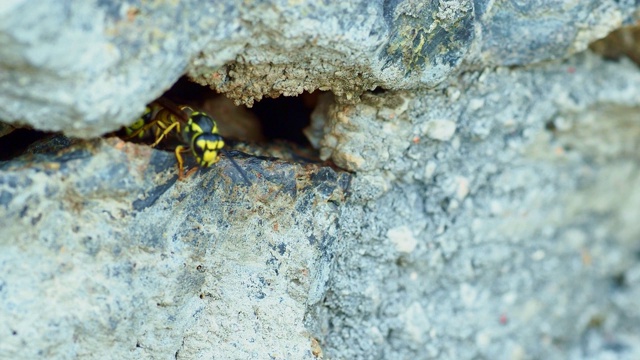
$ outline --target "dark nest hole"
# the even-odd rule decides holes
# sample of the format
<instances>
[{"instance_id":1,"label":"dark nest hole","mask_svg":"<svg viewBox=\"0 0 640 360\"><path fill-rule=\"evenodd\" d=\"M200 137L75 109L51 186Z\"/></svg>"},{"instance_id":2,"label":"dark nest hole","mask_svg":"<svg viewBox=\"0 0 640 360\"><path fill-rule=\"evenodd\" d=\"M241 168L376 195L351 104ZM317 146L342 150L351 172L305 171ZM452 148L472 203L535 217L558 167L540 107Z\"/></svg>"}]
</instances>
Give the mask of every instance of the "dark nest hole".
<instances>
[{"instance_id":1,"label":"dark nest hole","mask_svg":"<svg viewBox=\"0 0 640 360\"><path fill-rule=\"evenodd\" d=\"M306 93L298 97L281 97L274 99L265 99L257 103L250 110L261 120L263 127L263 134L269 140L283 140L290 141L301 146L311 146L303 133L303 129L309 126L311 113L313 109L311 104L317 100L317 95Z\"/></svg>"},{"instance_id":2,"label":"dark nest hole","mask_svg":"<svg viewBox=\"0 0 640 360\"><path fill-rule=\"evenodd\" d=\"M34 130L29 128L18 128L8 131L5 135L0 138L0 161L6 161L23 154L29 150L31 146L36 144L52 135L46 132Z\"/></svg>"},{"instance_id":3,"label":"dark nest hole","mask_svg":"<svg viewBox=\"0 0 640 360\"><path fill-rule=\"evenodd\" d=\"M303 131L310 123L310 116L317 103L320 92L304 93L296 97L265 98L255 103L252 108L237 106L229 99L208 88L182 78L169 90L163 96L178 104L186 104L198 110L206 112L216 120L221 133L231 148L248 153L253 153L254 148L259 149L256 154L278 157L286 157L311 161L318 161L317 152L313 150ZM0 161L6 161L26 153L44 153L62 150L64 144L71 144L70 140L62 135L39 131L28 128L17 128L6 132L0 139ZM277 154L268 154L271 148L279 148L281 152ZM55 141L55 147L46 145ZM281 151L295 153L290 156ZM163 150L172 150L169 146ZM163 149L163 145L157 148Z\"/></svg>"},{"instance_id":4,"label":"dark nest hole","mask_svg":"<svg viewBox=\"0 0 640 360\"><path fill-rule=\"evenodd\" d=\"M310 143L303 133L303 129L309 126L311 114L316 105L320 91L310 93L306 92L296 97L290 97L266 98L254 103L251 109L241 105L234 114L249 115L248 117L255 121L261 130L258 136L250 134L246 137L230 135L226 136L241 141L246 138L260 142L286 141L302 147L310 147ZM220 122L221 132L224 132L224 126L239 119L225 118L228 114L221 113L219 109L215 109L216 104L223 104L219 107L228 107L232 101L206 87L194 83L183 77L169 90L164 95L179 103L192 104L207 112Z\"/></svg>"}]
</instances>

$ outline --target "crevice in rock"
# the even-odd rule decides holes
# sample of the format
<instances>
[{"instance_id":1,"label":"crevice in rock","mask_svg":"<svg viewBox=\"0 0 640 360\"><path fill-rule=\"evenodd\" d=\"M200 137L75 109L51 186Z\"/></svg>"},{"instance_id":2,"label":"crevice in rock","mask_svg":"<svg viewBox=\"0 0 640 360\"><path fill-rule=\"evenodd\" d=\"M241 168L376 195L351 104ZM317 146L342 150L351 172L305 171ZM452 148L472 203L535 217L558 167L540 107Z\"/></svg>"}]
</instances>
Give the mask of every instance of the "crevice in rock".
<instances>
[{"instance_id":1,"label":"crevice in rock","mask_svg":"<svg viewBox=\"0 0 640 360\"><path fill-rule=\"evenodd\" d=\"M32 144L44 139L51 133L35 130L28 128L18 128L4 136L0 137L0 161L5 161L10 160L26 152Z\"/></svg>"},{"instance_id":2,"label":"crevice in rock","mask_svg":"<svg viewBox=\"0 0 640 360\"><path fill-rule=\"evenodd\" d=\"M310 123L310 116L318 101L319 92L309 93L305 92L297 97L281 97L264 99L254 104L250 111L257 116L262 125L264 136L269 140L283 140L290 141L301 146L310 146L308 139L304 136L303 131Z\"/></svg>"},{"instance_id":3,"label":"crevice in rock","mask_svg":"<svg viewBox=\"0 0 640 360\"><path fill-rule=\"evenodd\" d=\"M309 127L312 113L318 104L321 91L310 92L304 92L298 96L293 97L263 98L260 102L255 102L251 108L241 105L237 105L223 94L219 94L214 90L191 81L186 77L182 77L163 96L178 104L185 104L208 114L217 122L220 133L225 139L228 150L237 150L253 156L284 159L292 162L315 163L321 162L318 151L314 149L303 130ZM172 151L175 147L161 145L157 148Z\"/></svg>"},{"instance_id":4,"label":"crevice in rock","mask_svg":"<svg viewBox=\"0 0 640 360\"><path fill-rule=\"evenodd\" d=\"M229 150L236 149L248 154L289 159L293 161L314 162L319 161L318 154L302 131L309 126L311 114L317 104L320 91L310 93L306 92L296 97L265 98L251 108L241 105L235 105L233 101L206 86L202 86L182 77L162 97L176 104L190 106L196 110L205 112L217 121L220 134L224 137ZM12 130L0 135L0 161L6 161L27 153L46 153L59 150L71 144L72 140L61 134L40 131L28 128ZM152 143L153 139L141 140L136 138L130 139L121 130L104 135L108 137L117 135L128 141L139 143ZM156 147L161 150L173 151L177 143L175 139L171 141L164 140ZM55 146L46 145L53 141ZM64 145L58 139L65 139Z\"/></svg>"},{"instance_id":5,"label":"crevice in rock","mask_svg":"<svg viewBox=\"0 0 640 360\"><path fill-rule=\"evenodd\" d=\"M302 147L309 147L310 145L302 130L310 125L310 116L318 101L319 91L311 93L306 92L296 97L265 98L255 103L251 108L234 105L233 101L209 88L190 81L184 76L169 90L163 95L178 103L184 103L206 112L214 118L219 124L221 134L226 138L267 145L273 141L286 141Z\"/></svg>"},{"instance_id":6,"label":"crevice in rock","mask_svg":"<svg viewBox=\"0 0 640 360\"><path fill-rule=\"evenodd\" d=\"M612 32L605 37L590 44L589 46L590 50L600 55L607 60L618 61L622 56L627 57L636 63L640 65L640 26L626 26Z\"/></svg>"}]
</instances>

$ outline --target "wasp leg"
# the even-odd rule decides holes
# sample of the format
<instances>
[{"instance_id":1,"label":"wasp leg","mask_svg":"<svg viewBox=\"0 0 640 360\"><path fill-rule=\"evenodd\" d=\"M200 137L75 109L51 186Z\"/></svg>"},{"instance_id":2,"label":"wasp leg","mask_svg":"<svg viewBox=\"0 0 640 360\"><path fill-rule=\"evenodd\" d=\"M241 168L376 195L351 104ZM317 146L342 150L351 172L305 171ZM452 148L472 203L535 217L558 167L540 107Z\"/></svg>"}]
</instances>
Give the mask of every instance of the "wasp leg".
<instances>
[{"instance_id":1,"label":"wasp leg","mask_svg":"<svg viewBox=\"0 0 640 360\"><path fill-rule=\"evenodd\" d=\"M190 170L187 174L183 175L184 171L184 164L183 159L181 153L184 152L188 151L189 149L182 145L178 145L175 150L175 154L178 164L178 178L179 180L183 180L190 175L191 175L192 171ZM195 168L191 170L194 170L198 168Z\"/></svg>"},{"instance_id":2,"label":"wasp leg","mask_svg":"<svg viewBox=\"0 0 640 360\"><path fill-rule=\"evenodd\" d=\"M148 128L145 124L145 126L141 127L126 135L123 139L126 140L131 140L137 137L142 137L144 133L144 131Z\"/></svg>"},{"instance_id":3,"label":"wasp leg","mask_svg":"<svg viewBox=\"0 0 640 360\"><path fill-rule=\"evenodd\" d=\"M141 134L142 130L143 129L139 129L135 131L128 135L123 137L124 140L130 140L136 137L140 134Z\"/></svg>"},{"instance_id":4,"label":"wasp leg","mask_svg":"<svg viewBox=\"0 0 640 360\"><path fill-rule=\"evenodd\" d=\"M183 166L183 161L182 157L180 153L186 151L185 147L181 145L180 145L175 148L175 154L178 164L178 170L179 168L178 174L179 180L182 180L184 167Z\"/></svg>"},{"instance_id":5,"label":"wasp leg","mask_svg":"<svg viewBox=\"0 0 640 360\"><path fill-rule=\"evenodd\" d=\"M179 122L174 122L166 128L162 133L156 136L156 141L150 147L154 147L158 145L164 137L170 133L174 128L178 128L177 129L178 134L180 131L180 126Z\"/></svg>"},{"instance_id":6,"label":"wasp leg","mask_svg":"<svg viewBox=\"0 0 640 360\"><path fill-rule=\"evenodd\" d=\"M195 172L199 169L198 168L197 166L187 171L183 178L184 179L188 178L189 177Z\"/></svg>"}]
</instances>

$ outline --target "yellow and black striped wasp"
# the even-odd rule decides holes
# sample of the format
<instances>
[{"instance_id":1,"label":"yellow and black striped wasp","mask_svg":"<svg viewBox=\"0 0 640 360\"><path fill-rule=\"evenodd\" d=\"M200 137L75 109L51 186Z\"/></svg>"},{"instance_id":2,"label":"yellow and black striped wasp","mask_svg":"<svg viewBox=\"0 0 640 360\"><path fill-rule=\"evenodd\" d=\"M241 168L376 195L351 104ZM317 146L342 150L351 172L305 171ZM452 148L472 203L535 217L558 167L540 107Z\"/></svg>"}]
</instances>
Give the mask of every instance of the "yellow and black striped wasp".
<instances>
[{"instance_id":1,"label":"yellow and black striped wasp","mask_svg":"<svg viewBox=\"0 0 640 360\"><path fill-rule=\"evenodd\" d=\"M205 168L210 166L219 161L219 153L222 152L227 157L242 176L247 184L252 185L246 174L224 149L224 138L219 134L216 122L206 113L194 110L188 106L180 106L165 98L159 98L147 106L143 115L133 124L124 128L124 139L137 139L143 141L153 140L152 148L156 146L169 137L177 139L180 144L175 149L175 154L178 164L179 171L178 175L181 180L188 175L184 175L184 164L182 153L190 151L200 167Z\"/></svg>"}]
</instances>

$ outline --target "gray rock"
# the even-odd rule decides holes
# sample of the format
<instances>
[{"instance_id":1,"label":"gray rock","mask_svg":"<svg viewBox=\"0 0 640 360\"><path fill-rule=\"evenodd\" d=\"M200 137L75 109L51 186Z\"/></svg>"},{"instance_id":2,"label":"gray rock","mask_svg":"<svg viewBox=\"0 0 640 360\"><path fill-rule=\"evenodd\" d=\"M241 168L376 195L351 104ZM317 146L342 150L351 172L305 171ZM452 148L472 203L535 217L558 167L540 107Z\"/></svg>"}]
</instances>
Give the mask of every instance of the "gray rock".
<instances>
[{"instance_id":1,"label":"gray rock","mask_svg":"<svg viewBox=\"0 0 640 360\"><path fill-rule=\"evenodd\" d=\"M357 172L352 184L353 195L340 221L346 246L336 258L325 302L316 309L319 325L316 332L324 334L325 353L336 359L407 358L465 359L540 358L551 359L632 358L639 357L640 320L632 303L637 295L635 270L638 265L640 174L637 167L640 133L639 90L640 74L631 62L614 63L586 54L565 61L527 70L496 69L470 74L446 85L459 91L419 91L401 96L409 102L387 101L400 95L393 93L370 95L357 105L326 107L325 138L318 141L339 165ZM446 142L421 136L424 125L443 118L456 120L456 134ZM382 116L392 109L399 109L394 117ZM361 162L347 160L366 154ZM552 124L563 122L562 130Z\"/></svg>"},{"instance_id":2,"label":"gray rock","mask_svg":"<svg viewBox=\"0 0 640 360\"><path fill-rule=\"evenodd\" d=\"M24 0L9 3L0 8L0 119L84 138L100 135L132 122L143 110L143 106L160 95L186 72L194 81L214 87L239 103L251 104L265 96L290 96L317 89L331 91L343 101L356 101L362 92L379 87L396 90L435 86L460 71L498 65L520 65L564 57L586 48L588 43L604 36L624 23L632 23L637 6L633 0L619 1L609 0L536 2L454 1L425 2L409 1L365 1L328 4L314 2L262 1L236 3L195 0L175 2L145 2L140 6L111 1L90 2L82 1L40 3Z\"/></svg>"},{"instance_id":3,"label":"gray rock","mask_svg":"<svg viewBox=\"0 0 640 360\"><path fill-rule=\"evenodd\" d=\"M6 164L0 171L0 249L0 316L3 320L0 341L0 356L8 358L168 358L263 358L271 353L288 358L310 357L311 334L304 327L305 306L322 300L339 231L337 221L350 175L314 165L303 166L255 159L237 159L254 183L249 188L226 159L210 170L176 183L172 154L112 139L77 145L61 156L43 155Z\"/></svg>"},{"instance_id":4,"label":"gray rock","mask_svg":"<svg viewBox=\"0 0 640 360\"><path fill-rule=\"evenodd\" d=\"M608 61L589 53L570 55L633 17L634 1L548 2L350 2L328 5L311 2L208 3L195 1L145 3L141 9L109 2L71 2L35 6L26 0L0 6L0 64L6 71L0 71L0 118L84 137L108 132L131 120L184 71L241 102L318 88L334 92L322 96L306 132L322 156L344 169L271 157L275 150L268 147L255 151L265 156L233 154L253 184L247 185L228 159L178 182L172 153L111 138L86 141L54 136L28 148L23 156L0 163L0 358L40 358L409 359L567 359L640 359L639 269L640 199L639 145L640 72L629 60ZM515 66L559 58L566 58L532 66ZM361 93L376 86L388 89Z\"/></svg>"},{"instance_id":5,"label":"gray rock","mask_svg":"<svg viewBox=\"0 0 640 360\"><path fill-rule=\"evenodd\" d=\"M9 358L106 358L175 357L312 359L322 355L334 359L405 358L548 358L603 359L611 356L632 359L640 355L637 305L640 174L637 169L638 117L640 75L630 62L611 63L589 54L531 69L499 69L469 74L449 86L460 90L370 94L359 104L347 106L326 100L315 120L325 119L326 138L343 133L334 151L336 160L366 154L364 162L343 163L358 174L350 175L317 165L298 165L266 158L235 157L253 183L249 188L227 160L184 181L175 181L173 154L113 139L78 143L58 154L35 154L5 163L0 171L0 280L1 356ZM447 142L420 137L420 130L432 119L456 119L456 134ZM319 139L325 148L332 142Z\"/></svg>"}]
</instances>

